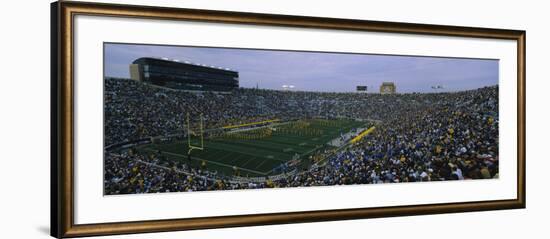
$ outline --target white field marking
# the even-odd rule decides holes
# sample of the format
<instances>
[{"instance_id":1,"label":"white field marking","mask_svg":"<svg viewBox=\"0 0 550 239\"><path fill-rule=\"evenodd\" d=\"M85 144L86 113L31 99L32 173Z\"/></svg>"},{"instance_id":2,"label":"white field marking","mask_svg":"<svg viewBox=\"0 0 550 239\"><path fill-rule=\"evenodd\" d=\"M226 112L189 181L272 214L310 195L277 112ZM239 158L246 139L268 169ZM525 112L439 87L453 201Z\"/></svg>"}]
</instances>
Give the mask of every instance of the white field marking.
<instances>
[{"instance_id":1,"label":"white field marking","mask_svg":"<svg viewBox=\"0 0 550 239\"><path fill-rule=\"evenodd\" d=\"M262 165L267 161L269 160L261 160L263 161L254 168L257 169L261 167L261 165Z\"/></svg>"},{"instance_id":2,"label":"white field marking","mask_svg":"<svg viewBox=\"0 0 550 239\"><path fill-rule=\"evenodd\" d=\"M242 163L242 167L245 167L249 162L253 161L253 159L251 156L243 165Z\"/></svg>"},{"instance_id":3,"label":"white field marking","mask_svg":"<svg viewBox=\"0 0 550 239\"><path fill-rule=\"evenodd\" d=\"M286 124L291 123L289 122L283 122L281 123L274 123L258 127L254 127L248 128L247 127L237 128L233 130L226 132L226 134L230 134L240 132L249 131L263 128L270 127L275 127ZM222 128L215 128L218 129L224 129Z\"/></svg>"},{"instance_id":4,"label":"white field marking","mask_svg":"<svg viewBox=\"0 0 550 239\"><path fill-rule=\"evenodd\" d=\"M200 157L193 156L193 158L206 161L206 162L221 166L232 168L233 168L233 165L230 165L214 161L212 161L200 158ZM265 172L261 172L245 168L237 167L238 168L243 171L246 171L262 175L263 175L267 174ZM187 157L186 155L176 154L178 153L167 152L163 151L162 153L184 158L188 158ZM154 150L147 149L146 150L152 151Z\"/></svg>"}]
</instances>

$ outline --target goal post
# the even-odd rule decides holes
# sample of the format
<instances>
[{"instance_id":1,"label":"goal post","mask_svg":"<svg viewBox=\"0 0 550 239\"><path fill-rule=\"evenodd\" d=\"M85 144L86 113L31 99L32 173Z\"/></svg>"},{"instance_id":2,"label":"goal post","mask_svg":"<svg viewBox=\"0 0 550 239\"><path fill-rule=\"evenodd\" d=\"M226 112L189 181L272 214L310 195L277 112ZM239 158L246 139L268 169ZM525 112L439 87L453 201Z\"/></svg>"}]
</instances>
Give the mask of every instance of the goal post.
<instances>
[{"instance_id":1,"label":"goal post","mask_svg":"<svg viewBox=\"0 0 550 239\"><path fill-rule=\"evenodd\" d=\"M199 117L200 117L199 121L198 132L194 132L197 130L193 130L191 126L190 115L191 114L187 113L187 120L186 118L187 125L187 129L188 149L188 154L189 156L193 149L200 150L204 150L204 120L202 112ZM198 142L192 142L192 139L191 139L193 135L198 136Z\"/></svg>"}]
</instances>

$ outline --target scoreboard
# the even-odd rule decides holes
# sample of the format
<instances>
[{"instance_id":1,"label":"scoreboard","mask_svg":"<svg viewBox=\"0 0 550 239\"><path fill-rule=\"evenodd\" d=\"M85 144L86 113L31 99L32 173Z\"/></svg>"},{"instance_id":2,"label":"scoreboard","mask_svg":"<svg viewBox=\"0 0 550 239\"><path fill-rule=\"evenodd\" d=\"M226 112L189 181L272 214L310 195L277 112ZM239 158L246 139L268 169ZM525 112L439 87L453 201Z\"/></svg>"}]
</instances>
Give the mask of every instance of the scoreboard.
<instances>
[{"instance_id":1,"label":"scoreboard","mask_svg":"<svg viewBox=\"0 0 550 239\"><path fill-rule=\"evenodd\" d=\"M366 92L367 90L367 86L357 86L356 89L358 92Z\"/></svg>"}]
</instances>

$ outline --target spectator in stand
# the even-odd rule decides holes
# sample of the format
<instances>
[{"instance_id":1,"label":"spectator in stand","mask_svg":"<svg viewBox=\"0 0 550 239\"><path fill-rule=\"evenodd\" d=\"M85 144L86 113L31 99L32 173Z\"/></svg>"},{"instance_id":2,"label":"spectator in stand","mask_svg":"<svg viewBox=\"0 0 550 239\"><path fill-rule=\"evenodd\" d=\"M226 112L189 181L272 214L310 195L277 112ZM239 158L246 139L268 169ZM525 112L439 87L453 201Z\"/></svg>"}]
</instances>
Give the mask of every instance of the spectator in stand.
<instances>
[{"instance_id":1,"label":"spectator in stand","mask_svg":"<svg viewBox=\"0 0 550 239\"><path fill-rule=\"evenodd\" d=\"M313 167L277 180L268 179L264 183L233 181L234 175L224 175L208 171L206 167L192 168L182 162L173 163L162 160L160 152L147 156L131 150L121 152L105 152L105 194L119 194L243 189L258 188L413 182L498 178L498 90L496 86L461 92L429 94L397 94L391 95L340 93L301 92L249 89L238 89L228 94L208 92L194 93L165 89L130 80L116 79L105 79L105 146L150 137L184 133L184 125L187 113L194 115L203 114L205 128L218 128L225 125L250 122L276 118L287 120L300 118L323 117L329 118L342 117L372 120L380 122L372 133L344 150L335 154L326 153L329 163L320 167ZM194 124L199 120L193 117Z\"/></svg>"}]
</instances>

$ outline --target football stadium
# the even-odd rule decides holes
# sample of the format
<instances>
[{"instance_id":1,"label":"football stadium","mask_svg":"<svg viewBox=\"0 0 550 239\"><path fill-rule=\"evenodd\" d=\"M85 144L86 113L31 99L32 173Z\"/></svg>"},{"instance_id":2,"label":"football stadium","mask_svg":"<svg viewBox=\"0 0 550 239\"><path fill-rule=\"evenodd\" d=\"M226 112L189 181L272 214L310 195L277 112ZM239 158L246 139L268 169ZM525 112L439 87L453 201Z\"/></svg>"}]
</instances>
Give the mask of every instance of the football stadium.
<instances>
[{"instance_id":1,"label":"football stadium","mask_svg":"<svg viewBox=\"0 0 550 239\"><path fill-rule=\"evenodd\" d=\"M249 88L239 87L239 72L226 68L149 57L136 59L130 66L130 78L104 77L104 189L106 195L144 193L248 189L263 188L413 182L498 178L498 86L494 85L471 90L427 93L397 93L395 84L385 82L379 93L327 92Z\"/></svg>"}]
</instances>

